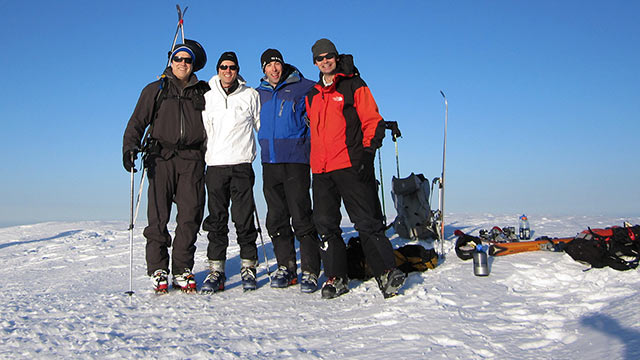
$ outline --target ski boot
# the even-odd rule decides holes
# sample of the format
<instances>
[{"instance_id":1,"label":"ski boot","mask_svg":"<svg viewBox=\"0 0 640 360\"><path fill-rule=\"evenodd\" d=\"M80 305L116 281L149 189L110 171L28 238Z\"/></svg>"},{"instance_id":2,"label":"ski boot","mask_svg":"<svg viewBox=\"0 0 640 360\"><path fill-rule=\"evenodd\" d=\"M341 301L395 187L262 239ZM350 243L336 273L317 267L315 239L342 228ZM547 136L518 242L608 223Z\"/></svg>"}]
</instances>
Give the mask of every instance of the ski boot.
<instances>
[{"instance_id":1,"label":"ski boot","mask_svg":"<svg viewBox=\"0 0 640 360\"><path fill-rule=\"evenodd\" d=\"M381 275L376 277L376 281L385 299L392 297L396 295L399 288L403 285L406 278L406 274L399 269L395 268L396 269L389 270L385 272Z\"/></svg>"},{"instance_id":2,"label":"ski boot","mask_svg":"<svg viewBox=\"0 0 640 360\"><path fill-rule=\"evenodd\" d=\"M349 290L347 285L347 280L339 277L330 277L324 284L321 291L322 298L327 299L331 299L339 296L348 292Z\"/></svg>"},{"instance_id":3,"label":"ski boot","mask_svg":"<svg viewBox=\"0 0 640 360\"><path fill-rule=\"evenodd\" d=\"M273 276L271 280L271 288L285 288L289 286L297 284L297 271L290 271L287 267L282 265L277 270Z\"/></svg>"},{"instance_id":4,"label":"ski boot","mask_svg":"<svg viewBox=\"0 0 640 360\"><path fill-rule=\"evenodd\" d=\"M318 287L318 280L317 275L314 274L306 271L303 271L301 278L300 287L301 292L306 293L312 293L316 291Z\"/></svg>"},{"instance_id":5,"label":"ski boot","mask_svg":"<svg viewBox=\"0 0 640 360\"><path fill-rule=\"evenodd\" d=\"M196 293L196 283L195 278L190 269L186 268L181 274L173 274L173 288L179 289L183 292L188 293Z\"/></svg>"},{"instance_id":6,"label":"ski boot","mask_svg":"<svg viewBox=\"0 0 640 360\"><path fill-rule=\"evenodd\" d=\"M205 279L201 288L201 294L207 294L214 293L219 291L223 291L225 285L226 277L224 272L216 271L210 271Z\"/></svg>"},{"instance_id":7,"label":"ski boot","mask_svg":"<svg viewBox=\"0 0 640 360\"><path fill-rule=\"evenodd\" d=\"M155 294L164 294L168 293L168 275L167 270L159 269L153 272L152 278L153 286Z\"/></svg>"},{"instance_id":8,"label":"ski boot","mask_svg":"<svg viewBox=\"0 0 640 360\"><path fill-rule=\"evenodd\" d=\"M256 272L257 260L252 260L242 259L242 266L240 271L242 282L242 286L244 291L249 291L256 290L257 286L256 276Z\"/></svg>"}]
</instances>

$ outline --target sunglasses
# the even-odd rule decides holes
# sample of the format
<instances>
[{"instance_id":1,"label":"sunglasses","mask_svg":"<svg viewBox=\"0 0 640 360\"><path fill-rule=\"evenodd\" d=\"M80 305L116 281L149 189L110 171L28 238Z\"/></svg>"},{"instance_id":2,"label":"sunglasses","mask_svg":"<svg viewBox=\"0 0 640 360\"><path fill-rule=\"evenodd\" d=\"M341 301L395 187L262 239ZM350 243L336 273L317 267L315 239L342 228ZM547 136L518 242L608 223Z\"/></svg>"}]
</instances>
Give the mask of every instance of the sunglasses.
<instances>
[{"instance_id":1,"label":"sunglasses","mask_svg":"<svg viewBox=\"0 0 640 360\"><path fill-rule=\"evenodd\" d=\"M324 60L325 59L332 59L336 57L337 55L334 53L329 53L323 56L317 56L313 59L317 62L320 62Z\"/></svg>"},{"instance_id":2,"label":"sunglasses","mask_svg":"<svg viewBox=\"0 0 640 360\"><path fill-rule=\"evenodd\" d=\"M220 65L219 68L221 70L225 70L229 69L233 71L239 70L237 65L229 65L231 66L225 65Z\"/></svg>"},{"instance_id":3,"label":"sunglasses","mask_svg":"<svg viewBox=\"0 0 640 360\"><path fill-rule=\"evenodd\" d=\"M185 58L177 56L174 56L172 59L173 62L179 63L183 61L187 64L191 64L193 60L191 59L193 58L187 57Z\"/></svg>"}]
</instances>

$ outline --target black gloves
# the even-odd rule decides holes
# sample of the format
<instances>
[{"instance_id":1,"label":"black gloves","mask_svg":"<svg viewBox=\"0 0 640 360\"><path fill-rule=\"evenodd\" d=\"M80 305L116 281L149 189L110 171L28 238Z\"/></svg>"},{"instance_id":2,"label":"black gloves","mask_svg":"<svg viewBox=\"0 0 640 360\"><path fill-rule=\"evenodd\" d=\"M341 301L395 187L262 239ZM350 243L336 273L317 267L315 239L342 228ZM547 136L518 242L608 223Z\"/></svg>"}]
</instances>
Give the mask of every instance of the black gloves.
<instances>
[{"instance_id":1,"label":"black gloves","mask_svg":"<svg viewBox=\"0 0 640 360\"><path fill-rule=\"evenodd\" d=\"M367 183L371 182L375 179L374 170L374 163L375 153L367 152L369 151L364 151L359 164L357 168L357 172L361 181Z\"/></svg>"},{"instance_id":2,"label":"black gloves","mask_svg":"<svg viewBox=\"0 0 640 360\"><path fill-rule=\"evenodd\" d=\"M397 140L395 139L402 136L398 126L398 123L395 121L385 121L385 129L390 130L391 130L393 141Z\"/></svg>"},{"instance_id":3,"label":"black gloves","mask_svg":"<svg viewBox=\"0 0 640 360\"><path fill-rule=\"evenodd\" d=\"M135 165L135 159L137 159L137 151L135 150L128 150L123 153L123 165L126 171L129 172L133 169L134 172L136 172Z\"/></svg>"}]
</instances>

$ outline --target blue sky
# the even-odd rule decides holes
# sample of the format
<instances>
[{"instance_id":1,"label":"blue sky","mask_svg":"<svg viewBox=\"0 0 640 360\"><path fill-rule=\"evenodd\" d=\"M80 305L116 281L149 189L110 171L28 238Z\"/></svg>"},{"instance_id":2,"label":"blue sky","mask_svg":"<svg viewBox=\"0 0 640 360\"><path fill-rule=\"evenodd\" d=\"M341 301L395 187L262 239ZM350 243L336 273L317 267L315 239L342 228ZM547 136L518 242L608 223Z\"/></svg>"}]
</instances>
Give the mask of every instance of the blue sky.
<instances>
[{"instance_id":1,"label":"blue sky","mask_svg":"<svg viewBox=\"0 0 640 360\"><path fill-rule=\"evenodd\" d=\"M430 178L441 175L444 105L439 90L443 90L449 98L446 211L462 213L604 214L627 217L640 215L638 140L640 133L639 2L631 1L436 1L254 2L191 1L185 19L185 36L202 42L210 61L197 75L207 81L214 73L215 62L223 51L234 50L238 54L242 76L254 87L261 76L259 56L267 47L279 48L288 62L297 66L307 78L317 80L318 72L312 64L310 46L322 36L332 40L340 52L353 54L356 65L371 89L385 119L398 121L404 136L398 141L401 177L417 171ZM176 25L175 1L111 1L97 2L2 1L4 30L0 34L5 50L0 60L4 75L0 92L2 179L0 190L0 226L54 220L122 220L128 218L129 177L121 165L121 137L142 88L162 73ZM395 149L388 137L382 150L385 191L391 190L390 178L395 172ZM262 218L265 213L260 180L255 187ZM387 193L387 212L395 212ZM262 176L258 162L253 163L258 177Z\"/></svg>"}]
</instances>

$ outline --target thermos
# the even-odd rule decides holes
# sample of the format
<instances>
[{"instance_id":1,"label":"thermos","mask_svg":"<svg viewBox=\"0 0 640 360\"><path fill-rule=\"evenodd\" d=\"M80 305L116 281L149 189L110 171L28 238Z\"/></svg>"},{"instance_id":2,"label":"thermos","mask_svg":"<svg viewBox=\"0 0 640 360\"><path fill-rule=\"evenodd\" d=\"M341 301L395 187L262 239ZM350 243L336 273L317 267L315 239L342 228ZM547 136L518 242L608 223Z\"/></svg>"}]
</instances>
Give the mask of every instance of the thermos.
<instances>
[{"instance_id":1,"label":"thermos","mask_svg":"<svg viewBox=\"0 0 640 360\"><path fill-rule=\"evenodd\" d=\"M475 250L473 254L473 263L474 275L479 276L488 276L489 274L488 258L487 251L487 245L477 245Z\"/></svg>"}]
</instances>

